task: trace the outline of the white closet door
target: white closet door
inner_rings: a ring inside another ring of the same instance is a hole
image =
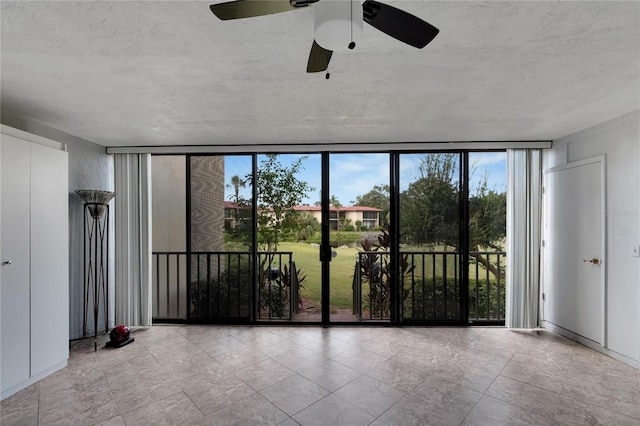
[[[0,376],[0,385],[3,392],[29,379],[30,321],[29,311],[30,295],[30,228],[29,216],[30,206],[30,162],[29,158],[30,144],[4,134],[0,143],[1,162],[0,215],[1,256],[0,263],[0,322],[1,332],[0,359],[1,363]]]
[[[31,257],[32,261],[31,280],[31,338],[31,375],[36,375],[68,359],[69,302],[68,221],[69,192],[68,187],[68,155],[65,151],[56,150],[32,143],[31,158]]]
[[[605,342],[605,264],[603,259],[605,251],[604,218],[605,205],[604,192],[604,158],[597,158],[585,160],[556,167],[546,172],[547,212],[545,246],[546,275],[544,311],[545,320],[604,346]]]

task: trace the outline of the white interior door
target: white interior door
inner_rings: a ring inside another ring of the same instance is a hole
[[[68,220],[68,167],[67,152],[50,148],[34,143],[31,147],[31,262],[31,370],[32,375],[39,374],[68,358],[69,303]]]
[[[555,167],[545,172],[545,242],[544,249],[545,275],[543,308],[544,320],[591,340],[604,345],[604,297],[605,293],[604,226],[604,156]]]
[[[29,220],[30,202],[30,144],[3,134],[0,144],[1,161],[0,210],[0,244],[2,256],[0,260],[0,339],[0,385],[3,393],[29,378],[30,374],[29,352],[30,348],[30,320],[29,316],[30,290],[30,224]]]

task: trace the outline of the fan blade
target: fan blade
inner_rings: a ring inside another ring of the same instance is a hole
[[[308,61],[307,70],[308,73],[320,72],[325,71],[328,67],[333,51],[325,49],[322,47],[314,40],[310,53]]]
[[[394,7],[371,0],[367,0],[363,3],[364,21],[381,31],[394,38],[417,48],[423,48],[434,39],[439,32],[439,30],[428,23],[417,17]]]
[[[219,19],[224,20],[247,18],[290,11],[296,9],[289,0],[236,0],[229,2],[211,5],[210,9]]]

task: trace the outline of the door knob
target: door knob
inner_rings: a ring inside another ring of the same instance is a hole
[[[597,265],[601,262],[600,261],[599,259],[594,257],[595,258],[589,259],[583,259],[583,262],[586,262],[591,263],[595,265]]]
[[[6,260],[8,261],[5,261],[1,264],[6,265],[11,265],[12,263],[12,261],[10,260]]]

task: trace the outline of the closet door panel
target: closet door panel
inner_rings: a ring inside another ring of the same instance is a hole
[[[31,257],[32,261],[31,280],[31,343],[32,375],[38,374],[68,359],[69,314],[68,209],[68,155],[65,151],[56,150],[40,145],[32,144],[31,157]]]
[[[0,351],[0,383],[2,392],[16,386],[29,378],[30,322],[30,256],[29,249],[30,171],[29,156],[30,144],[12,137],[3,135],[0,145],[1,168],[0,185],[0,237],[1,241],[0,278]]]

